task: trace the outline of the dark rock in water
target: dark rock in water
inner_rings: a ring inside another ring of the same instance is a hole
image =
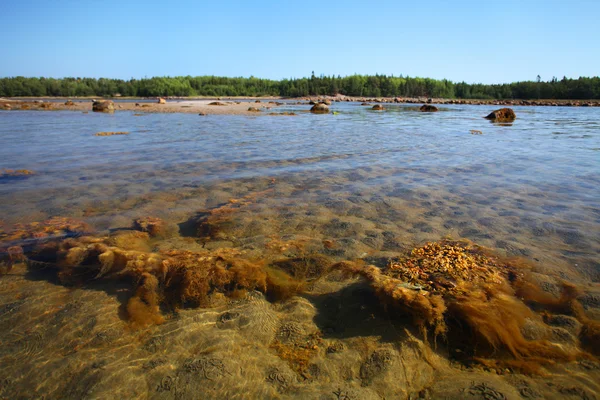
[[[113,101],[107,100],[105,101],[98,101],[94,102],[92,107],[92,111],[96,112],[113,113],[114,111],[114,105]]]
[[[372,110],[385,110],[385,109],[382,104],[377,104],[372,107]]]
[[[432,105],[426,104],[425,104],[421,106],[419,110],[422,112],[435,112],[439,111],[438,108]]]
[[[508,108],[503,108],[494,111],[484,118],[496,121],[512,121],[516,119],[516,115],[512,109]]]
[[[329,108],[326,104],[320,103],[316,104],[310,109],[310,112],[318,114],[324,114],[329,113]]]
[[[260,112],[262,111],[258,108],[254,107],[249,107],[247,111],[252,112]]]

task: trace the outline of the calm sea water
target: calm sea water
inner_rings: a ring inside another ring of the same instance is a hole
[[[282,185],[266,202],[270,211],[284,206],[287,212],[265,218],[257,208],[255,218],[266,225],[287,226],[306,217],[306,207],[323,213],[323,236],[349,237],[360,242],[370,235],[359,230],[345,235],[326,227],[330,220],[349,218],[387,226],[371,227],[382,232],[392,230],[400,242],[411,244],[448,235],[469,238],[522,255],[540,258],[548,252],[554,259],[568,257],[573,266],[578,258],[597,277],[600,224],[600,109],[588,108],[546,107],[516,107],[518,118],[511,126],[494,124],[482,118],[495,107],[491,106],[448,105],[436,113],[421,113],[411,105],[386,105],[387,112],[376,112],[356,104],[338,103],[331,108],[339,115],[310,115],[307,106],[285,105],[278,110],[299,112],[297,116],[203,116],[183,114],[146,114],[138,117],[126,111],[110,115],[95,113],[21,111],[0,113],[0,168],[29,169],[37,173],[23,180],[3,180],[0,185],[0,217],[5,223],[28,222],[58,215],[84,218],[101,231],[121,227],[137,215],[159,215],[179,223],[193,216],[198,210],[218,206],[229,199],[250,194],[253,183],[274,179]],[[128,136],[94,137],[97,131],[130,131]],[[470,134],[470,130],[482,131],[481,135]],[[380,200],[385,206],[371,207]]]
[[[0,179],[0,228],[9,229],[13,223],[43,221],[56,215],[84,219],[100,233],[130,227],[135,217],[156,216],[179,228],[181,234],[152,244],[155,250],[237,247],[260,258],[270,241],[307,243],[307,249],[337,259],[363,259],[378,266],[419,244],[445,237],[470,239],[506,255],[524,257],[535,266],[536,279],[544,289],[559,295],[558,281],[569,280],[583,288],[579,299],[591,318],[600,319],[600,200],[600,108],[515,107],[518,118],[512,125],[495,125],[482,118],[495,107],[479,106],[443,106],[438,113],[426,114],[409,105],[387,105],[387,112],[376,112],[356,104],[333,104],[336,115],[310,115],[307,106],[285,105],[279,111],[296,111],[298,116],[202,116],[187,114],[96,113],[20,111],[0,112],[0,168],[33,170],[36,174],[22,179]],[[392,392],[409,399],[436,385],[440,397],[461,398],[474,391],[487,392],[539,397],[597,391],[597,363],[568,364],[566,372],[526,380],[452,367],[408,336],[401,322],[392,322],[359,286],[334,280],[321,282],[311,294],[272,304],[256,291],[221,308],[180,310],[168,314],[166,323],[139,331],[128,329],[125,308],[133,287],[128,281],[100,280],[78,287],[63,286],[52,269],[28,270],[23,265],[0,278],[0,397],[12,398],[282,398],[375,399]],[[302,343],[323,337],[311,361],[310,375],[298,376],[272,348],[273,341],[288,337]],[[244,197],[216,237],[207,242],[196,237],[197,215]],[[129,131],[127,136],[95,137],[98,131]]]

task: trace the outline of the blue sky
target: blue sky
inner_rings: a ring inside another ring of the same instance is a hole
[[[201,0],[191,1],[41,1],[3,0],[0,12],[0,76],[37,76],[56,77],[75,76],[121,78],[185,75],[253,76],[276,79],[309,76],[313,70],[316,75],[385,74],[417,76],[470,82],[495,83],[535,79],[538,74],[544,79],[600,75],[600,1],[590,0],[421,1],[270,1]]]

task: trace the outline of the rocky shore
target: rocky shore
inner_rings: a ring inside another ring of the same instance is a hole
[[[318,96],[304,97],[300,100],[307,101],[322,102],[326,101],[333,102],[349,102],[372,103],[398,103],[421,104],[425,103],[432,104],[457,104],[480,105],[519,106],[559,106],[580,107],[600,107],[600,100],[559,100],[551,99],[529,100],[519,100],[515,99],[507,100],[499,100],[495,99],[491,100],[477,99],[454,99],[434,98],[420,97],[416,98],[402,97],[379,97],[375,98],[338,95],[339,96]]]

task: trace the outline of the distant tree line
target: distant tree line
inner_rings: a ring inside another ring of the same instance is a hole
[[[313,73],[310,78],[272,80],[255,78],[203,76],[158,77],[126,80],[99,78],[38,78],[16,77],[0,78],[0,96],[7,97],[34,96],[62,96],[66,97],[85,96],[113,96],[117,95],[135,97],[176,96],[272,96],[295,97],[314,95],[334,95],[339,94],[366,97],[422,97],[480,99],[600,99],[600,77],[581,77],[577,79],[555,79],[545,82],[538,78],[534,81],[527,81],[503,84],[468,84],[464,82],[456,83],[450,81],[416,77],[376,75],[328,76],[317,76]]]

